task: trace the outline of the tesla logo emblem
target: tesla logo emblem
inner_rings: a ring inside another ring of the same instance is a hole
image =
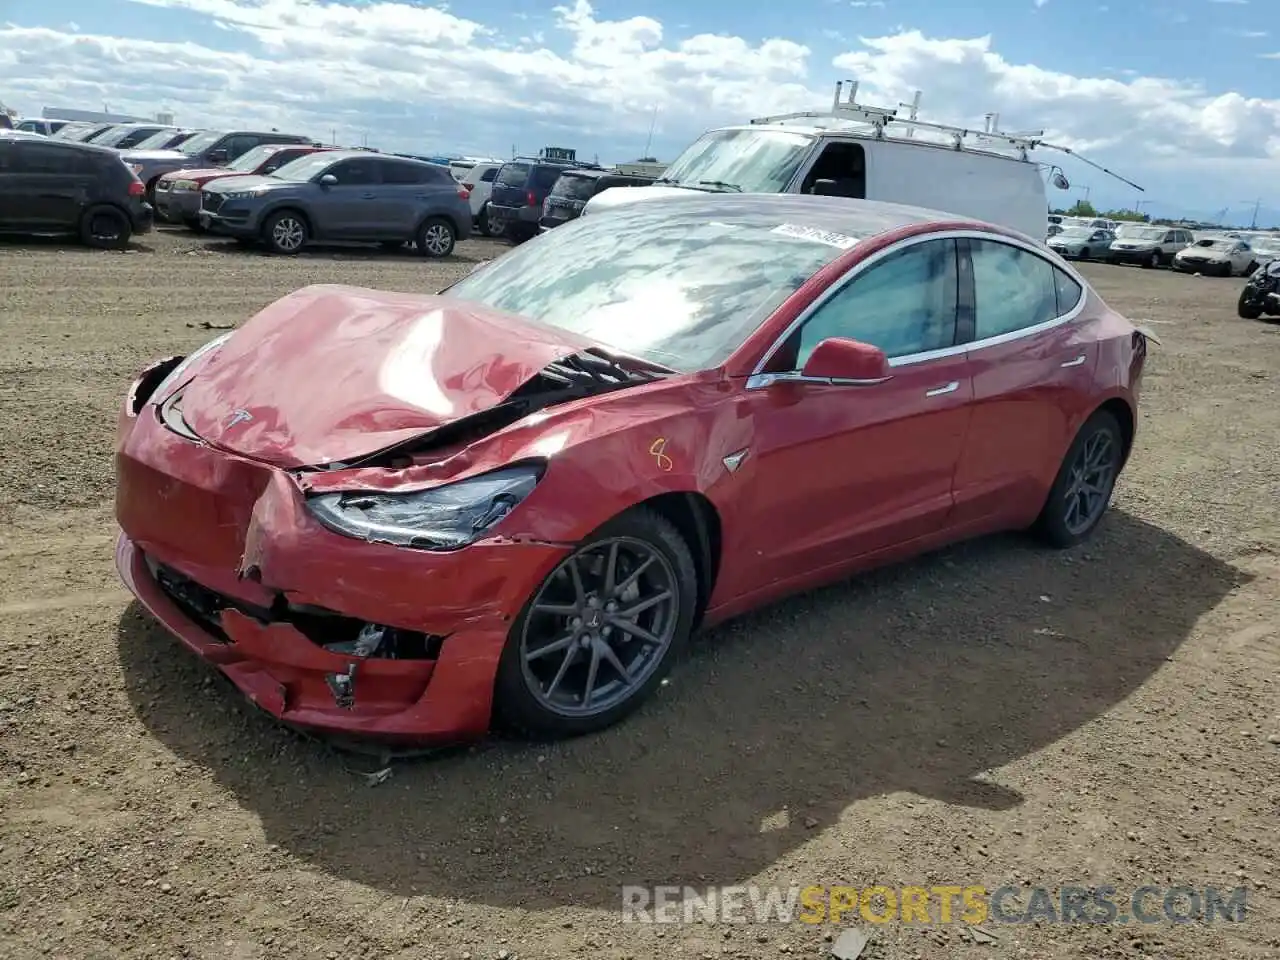
[[[657,464],[660,469],[665,472],[670,472],[673,468],[673,461],[666,453],[667,442],[665,438],[658,438],[653,443],[649,449],[649,453],[654,457]]]
[[[254,418],[251,413],[243,409],[237,409],[228,417],[225,426],[227,430],[241,423],[250,421]]]

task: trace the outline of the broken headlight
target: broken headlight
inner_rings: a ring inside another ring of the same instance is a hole
[[[150,396],[158,402],[163,402],[166,392],[179,383],[184,374],[191,368],[195,361],[210,351],[222,345],[231,336],[233,331],[221,335],[197,348],[178,363],[174,368],[154,390]]]
[[[427,490],[406,493],[346,492],[321,494],[307,499],[308,510],[326,527],[346,536],[374,542],[436,550],[453,550],[469,545],[506,516],[533,491],[543,472],[543,464],[528,463],[501,469]]]

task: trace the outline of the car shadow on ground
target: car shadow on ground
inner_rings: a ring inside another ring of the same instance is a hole
[[[552,746],[493,741],[456,755],[401,763],[388,781],[372,789],[337,754],[285,732],[226,692],[203,686],[206,670],[133,605],[119,622],[119,649],[128,692],[142,722],[177,755],[203,767],[259,817],[267,839],[331,875],[402,895],[427,894],[492,905],[542,908],[570,904],[615,909],[621,884],[734,884],[756,875],[862,799],[900,790],[962,806],[1005,810],[1022,802],[1022,796],[982,775],[1055,742],[1120,703],[1163,666],[1201,617],[1250,577],[1156,526],[1115,510],[1087,546],[1068,552],[1046,551],[1018,535],[987,538],[790,600],[705,634],[656,699],[622,725],[599,735]]]
[[[0,251],[11,250],[28,250],[38,252],[47,252],[51,251],[90,254],[150,253],[155,251],[150,244],[136,236],[130,240],[124,250],[100,250],[88,246],[73,235],[3,235],[0,238]]]
[[[192,238],[201,240],[209,252],[231,256],[246,256],[282,259],[322,259],[415,261],[428,264],[477,261],[491,258],[493,253],[488,244],[481,248],[469,241],[458,241],[454,251],[446,257],[425,257],[419,254],[415,246],[407,243],[394,248],[362,243],[338,243],[308,244],[304,250],[286,257],[272,253],[260,244],[242,244],[230,239],[213,235],[192,233]]]

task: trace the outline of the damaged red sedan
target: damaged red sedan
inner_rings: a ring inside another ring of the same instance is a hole
[[[120,412],[117,460],[118,569],[149,612],[269,713],[300,729],[426,743],[483,735],[495,717],[536,736],[575,735],[612,724],[649,697],[694,629],[864,568],[993,531],[1033,527],[1052,545],[1069,546],[1090,535],[1103,515],[1132,445],[1148,336],[1107,307],[1076,270],[1038,243],[1000,228],[918,209],[828,197],[699,194],[655,200],[573,222],[492,261],[435,297],[316,285],[287,296],[193,354],[152,365],[132,386]]]

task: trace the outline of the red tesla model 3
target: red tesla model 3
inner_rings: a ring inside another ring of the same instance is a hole
[[[1098,525],[1131,448],[1148,335],[1111,310],[1072,267],[1039,243],[1000,228],[910,207],[824,197],[693,194],[582,218],[490,262],[435,297],[326,285],[300,289],[189,356],[153,364],[132,386],[120,412],[117,460],[118,569],[148,611],[265,710],[297,728],[427,743],[483,735],[495,716],[535,736],[575,735],[612,724],[646,700],[694,629],[864,568],[993,531],[1033,527],[1053,546],[1075,545]]]

